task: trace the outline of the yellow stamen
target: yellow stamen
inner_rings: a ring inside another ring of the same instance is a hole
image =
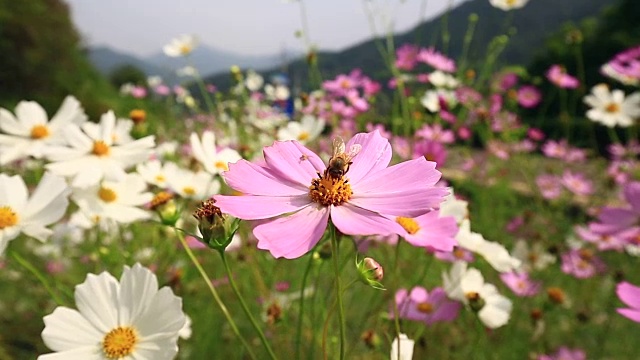
[[[616,103],[611,103],[606,106],[605,111],[609,113],[618,113],[620,110],[620,106]]]
[[[428,302],[424,302],[417,304],[417,307],[416,307],[418,311],[424,313],[429,314],[433,312],[434,308],[432,304]]]
[[[228,171],[229,170],[228,165],[228,163],[223,161],[218,161],[215,163],[215,167],[220,170],[224,171]]]
[[[146,118],[146,113],[144,110],[138,109],[133,109],[129,114],[129,116],[134,123],[138,124],[144,122]]]
[[[396,217],[396,222],[402,226],[408,233],[412,235],[417,233],[420,229],[419,225],[414,219],[405,217]]]
[[[109,188],[103,187],[101,187],[98,192],[98,195],[101,200],[108,203],[115,201],[117,199],[117,195],[116,192]]]
[[[304,131],[300,133],[297,138],[300,141],[304,141],[309,139],[310,135],[308,132]]]
[[[349,200],[353,193],[347,179],[343,177],[335,178],[331,177],[327,172],[325,175],[312,180],[312,184],[310,187],[309,196],[311,200],[324,206],[335,205],[340,205]]]
[[[190,186],[187,186],[183,188],[183,192],[188,195],[194,195],[196,192],[194,188]]]
[[[192,50],[191,46],[187,45],[181,45],[180,48],[180,52],[182,55],[186,55],[190,53]]]
[[[0,207],[0,230],[9,227],[16,225],[18,222],[18,217],[16,213],[8,206],[2,206],[4,207]]]
[[[92,151],[94,155],[101,156],[105,156],[109,154],[110,150],[109,145],[107,145],[104,141],[100,140],[96,141],[95,140]]]
[[[102,342],[102,349],[106,357],[110,359],[120,359],[133,353],[135,347],[139,341],[137,331],[128,325],[127,327],[117,327],[106,334]]]
[[[49,129],[44,125],[35,125],[31,130],[31,138],[34,139],[40,139],[48,137],[50,134]]]
[[[164,176],[160,174],[155,176],[155,180],[160,183],[162,183],[166,181],[166,180],[165,176]]]

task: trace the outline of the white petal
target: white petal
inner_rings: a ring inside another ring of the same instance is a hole
[[[104,336],[104,333],[95,328],[92,324],[77,311],[66,307],[57,307],[54,312],[48,315],[43,318],[45,325],[42,335],[43,341],[48,348],[54,351],[64,351],[84,347],[97,347]]]
[[[120,311],[120,322],[126,324],[132,323],[145,312],[158,291],[158,284],[156,276],[148,269],[143,267],[139,264],[135,264],[133,268],[125,267],[124,271],[121,278],[121,285],[119,298],[118,302]]]
[[[80,313],[100,331],[105,334],[112,330],[119,325],[118,320],[118,297],[119,285],[116,279],[106,271],[98,275],[88,274],[85,282],[77,286],[75,290],[75,297],[76,305]]]

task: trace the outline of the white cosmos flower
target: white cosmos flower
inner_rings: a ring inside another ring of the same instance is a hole
[[[461,224],[463,220],[469,218],[468,205],[467,201],[457,199],[454,194],[453,188],[450,188],[450,193],[446,196],[444,201],[440,205],[440,216],[444,217],[446,216],[450,216],[454,217],[459,225]]]
[[[114,144],[114,129],[116,125],[116,119],[114,113],[110,111],[102,116],[98,128],[92,125],[80,127],[71,125],[65,128],[64,134],[69,146],[52,146],[48,148],[47,158],[53,162],[46,165],[47,169],[61,176],[73,177],[71,185],[75,187],[85,188],[99,183],[103,178],[107,180],[120,180],[125,177],[125,169],[148,159],[154,147],[154,136],[149,136],[123,144]]]
[[[256,72],[252,70],[248,70],[246,75],[245,84],[245,85],[249,90],[253,92],[257,91],[263,86],[264,82],[264,80],[262,76]]]
[[[325,127],[325,123],[323,119],[310,115],[304,115],[300,122],[292,121],[288,122],[286,126],[278,130],[277,136],[278,140],[296,140],[303,144],[305,144],[314,140],[319,136]]]
[[[216,148],[214,132],[206,131],[202,135],[202,142],[196,133],[192,133],[190,137],[190,141],[193,157],[203,165],[206,171],[213,175],[219,174],[220,172],[228,170],[228,163],[234,163],[242,158],[237,151],[230,148],[225,148],[218,151]]]
[[[509,272],[515,270],[521,265],[521,261],[511,256],[504,246],[496,242],[487,241],[481,234],[472,232],[470,230],[470,223],[469,219],[464,219],[460,224],[458,233],[456,236],[459,246],[480,255],[496,270],[500,272]]]
[[[136,263],[131,269],[126,265],[119,281],[106,271],[98,275],[88,274],[86,280],[75,288],[75,299],[78,310],[65,307],[57,307],[51,314],[44,317],[45,328],[41,334],[45,345],[55,352],[39,356],[37,360],[68,359],[96,360],[117,359],[156,360],[172,359],[176,356],[178,349],[177,342],[180,331],[185,324],[185,315],[182,309],[182,300],[167,287],[158,290],[158,282],[156,276],[148,269]]]
[[[165,189],[169,187],[168,180],[170,174],[178,170],[178,166],[172,162],[168,162],[163,165],[159,160],[151,160],[144,163],[138,164],[136,168],[138,174],[140,174],[145,181],[149,184],[157,186],[160,188]]]
[[[431,84],[438,88],[456,88],[459,84],[458,80],[453,76],[442,71],[437,70],[429,74],[428,79]]]
[[[521,239],[517,240],[512,251],[513,256],[523,262],[519,270],[529,273],[535,270],[542,270],[556,262],[556,257],[545,250],[541,243],[537,242],[530,247],[527,241]]]
[[[600,84],[593,87],[590,94],[584,97],[584,102],[592,108],[586,112],[586,116],[591,120],[602,124],[609,127],[621,126],[622,127],[628,127],[634,125],[634,120],[640,117],[640,92],[636,92],[626,97],[623,91],[618,89],[610,91],[606,84]]]
[[[102,183],[93,185],[87,188],[79,188],[75,189],[71,197],[81,210],[88,218],[95,219],[110,219],[120,223],[130,223],[141,220],[149,219],[151,216],[150,212],[139,208],[152,200],[153,196],[150,192],[146,192],[147,185],[140,175],[136,174],[126,174],[124,178],[120,181],[103,181]]]
[[[197,46],[199,42],[196,36],[192,35],[185,34],[171,40],[171,42],[163,47],[163,51],[167,56],[172,57],[176,57],[185,56],[191,53]]]
[[[408,338],[407,334],[400,333],[398,337],[395,338],[391,345],[390,358],[392,360],[411,360],[413,356],[414,345],[415,341]],[[400,354],[400,356],[397,355]]]
[[[115,125],[111,131],[111,135],[112,143],[117,145],[125,144],[134,141],[134,139],[131,135],[131,131],[134,125],[133,120],[129,119],[120,118],[116,120]],[[82,130],[92,138],[97,138],[101,136],[102,126],[101,122],[100,124],[91,122],[88,122],[82,125]]]
[[[52,144],[64,144],[62,131],[68,124],[80,124],[86,121],[87,117],[79,101],[72,96],[67,96],[57,112],[49,121],[45,110],[37,103],[33,101],[21,101],[16,107],[15,116],[5,109],[0,108],[0,131],[6,134],[0,134],[0,165],[4,165],[13,161],[32,156],[36,158],[42,158],[47,151],[43,151],[46,146]]]
[[[184,198],[199,200],[203,200],[219,193],[220,187],[220,183],[216,180],[213,179],[213,175],[208,172],[204,171],[193,172],[185,169],[177,168],[175,170],[169,173],[167,181],[170,189]]]
[[[30,198],[26,184],[19,175],[9,176],[0,173],[0,256],[4,251],[8,242],[16,238],[21,232],[44,242],[54,232],[45,227],[60,220],[66,211],[68,204],[68,195],[70,191],[64,179],[47,172],[43,176]]]
[[[444,102],[450,106],[454,106],[457,102],[455,94],[453,91],[441,89],[436,90],[427,90],[421,99],[421,104],[427,109],[431,112],[435,113],[440,111],[441,107],[440,100],[444,100]]]
[[[497,288],[491,284],[485,283],[482,274],[477,269],[471,268],[467,268],[467,263],[458,260],[453,266],[449,273],[443,273],[443,285],[445,290],[450,298],[461,302],[469,306],[472,310],[476,311],[480,320],[489,328],[494,329],[503,326],[508,322],[512,308],[512,301],[497,292]]]
[[[529,0],[489,0],[492,6],[507,11],[509,10],[521,8],[525,6]]]
[[[290,91],[288,87],[284,85],[274,85],[268,84],[264,86],[264,91],[268,99],[273,100],[287,100],[290,95]]]

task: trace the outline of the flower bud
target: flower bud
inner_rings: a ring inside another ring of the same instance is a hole
[[[477,312],[481,310],[485,305],[485,300],[476,292],[470,292],[464,295],[467,298],[469,306],[474,312]]]
[[[164,191],[161,191],[154,196],[149,205],[150,209],[156,212],[159,216],[161,220],[162,224],[170,226],[175,226],[177,222],[180,218],[180,212],[175,202],[172,194]]]
[[[382,266],[376,261],[369,257],[365,257],[362,261],[356,262],[356,266],[360,275],[360,280],[367,285],[380,290],[386,290],[380,281],[383,279],[383,274],[384,274]]]
[[[239,224],[239,219],[233,218],[223,215],[221,211],[215,204],[215,199],[210,199],[203,202],[199,208],[195,211],[193,215],[198,221],[198,227],[202,235],[201,241],[211,248],[219,251],[223,251],[231,243],[232,239],[238,228]]]
[[[364,342],[367,347],[371,349],[377,349],[381,346],[382,342],[380,336],[373,330],[366,330],[361,336],[361,338]]]

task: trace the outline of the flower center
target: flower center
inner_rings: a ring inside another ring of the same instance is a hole
[[[424,302],[417,304],[416,309],[420,312],[427,314],[428,314],[432,313],[434,309],[432,304],[429,302]]]
[[[16,213],[8,206],[3,206],[5,207],[0,207],[0,230],[1,230],[8,227],[14,226],[18,221],[18,217]]]
[[[97,140],[99,141],[95,141],[93,147],[92,151],[94,155],[100,156],[104,156],[109,154],[110,150],[109,146],[103,141],[101,140]]]
[[[186,186],[183,188],[183,192],[187,195],[194,195],[196,192],[194,188],[190,186]]]
[[[160,174],[155,176],[155,180],[160,183],[162,183],[166,181],[166,180],[165,176],[164,176]]]
[[[512,6],[514,6],[516,4],[517,0],[508,0],[506,1],[507,5]]]
[[[409,234],[413,235],[417,233],[420,229],[419,225],[414,219],[405,217],[396,217],[396,222],[402,226]]]
[[[34,139],[41,139],[49,136],[50,133],[48,128],[44,125],[35,125],[31,130],[31,138]]]
[[[605,107],[605,111],[612,114],[614,113],[618,113],[620,110],[620,106],[616,103],[610,103]]]
[[[300,141],[305,141],[309,139],[310,135],[308,132],[304,131],[300,133],[297,138]]]
[[[215,163],[215,167],[220,170],[224,171],[228,171],[229,170],[227,162],[222,161],[218,161]]]
[[[110,359],[119,359],[131,354],[139,340],[136,330],[133,328],[128,326],[126,327],[118,327],[112,330],[107,334],[105,336],[102,342],[102,349],[106,357]]]
[[[101,200],[108,203],[113,202],[117,199],[117,195],[116,192],[109,188],[103,187],[101,187],[98,192],[98,195]]]
[[[192,49],[191,50],[191,46],[187,45],[181,45],[180,48],[180,52],[182,55],[186,55],[190,53]]]
[[[349,200],[353,193],[350,184],[348,184],[348,180],[341,176],[339,177],[332,177],[327,171],[324,176],[320,176],[317,178],[313,179],[310,187],[309,196],[311,200],[325,206],[336,205],[340,205]]]

